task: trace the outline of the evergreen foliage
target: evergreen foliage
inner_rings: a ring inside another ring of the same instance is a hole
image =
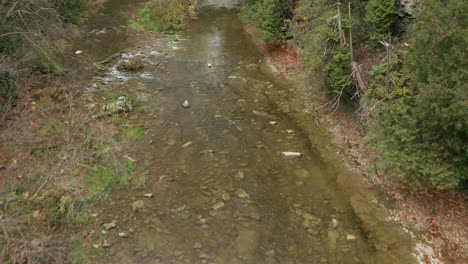
[[[347,46],[343,47],[338,46],[338,47],[334,49],[334,54],[329,62],[326,66],[326,71],[328,76],[331,94],[336,95],[341,95],[345,94],[348,97],[352,96],[350,89],[351,85],[350,68],[350,62],[348,50]]]
[[[261,31],[263,40],[267,43],[278,42],[284,40],[287,31],[285,27],[285,23],[288,6],[287,0],[254,0],[249,2],[241,8],[241,13],[240,15],[243,22],[247,23],[251,23],[258,27]]]
[[[454,188],[468,181],[468,118],[468,92],[467,79],[468,59],[466,55],[467,20],[468,3],[455,0],[444,1],[438,0],[427,0],[425,9],[410,32],[412,46],[407,57],[406,70],[411,76],[410,92],[406,95],[384,103],[379,108],[379,114],[375,116],[377,125],[374,129],[374,143],[379,146],[386,163],[402,177],[400,178],[415,188]]]
[[[372,38],[381,40],[383,39],[387,39],[390,31],[396,20],[396,0],[369,0],[365,7],[366,11],[366,15],[365,19],[375,32]]]

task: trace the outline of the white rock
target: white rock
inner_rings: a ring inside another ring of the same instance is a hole
[[[102,246],[104,247],[102,248],[108,248],[112,245],[106,240],[104,240],[104,242]]]
[[[302,154],[300,152],[296,152],[286,151],[281,153],[284,155],[282,156],[289,157],[300,157]]]
[[[332,226],[335,230],[338,226],[338,220],[334,219],[332,219]]]
[[[147,198],[152,198],[153,197],[153,193],[146,193],[142,195]]]
[[[126,232],[120,232],[118,233],[119,237],[125,238],[129,236],[128,235]]]
[[[186,100],[185,100],[182,105],[184,108],[189,108],[190,107],[190,103]]]
[[[270,123],[269,121],[270,125],[276,125],[278,123],[275,121],[270,121]]]
[[[76,53],[74,54],[78,55],[82,53],[82,51],[80,50],[78,50],[74,52]]]
[[[357,238],[353,235],[349,234],[346,236],[346,238],[348,241],[352,241],[356,239]]]
[[[212,63],[208,63],[207,66],[209,68],[210,68],[214,65]]]
[[[114,219],[111,223],[107,223],[103,225],[107,230],[114,229],[116,226],[116,222]]]
[[[183,148],[187,148],[193,145],[193,141],[192,143],[191,141],[186,143],[181,147]]]

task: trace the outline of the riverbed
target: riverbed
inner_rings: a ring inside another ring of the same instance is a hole
[[[254,43],[244,31],[233,1],[202,1],[199,10],[199,18],[191,22],[187,29],[177,35],[161,36],[165,41],[145,41],[146,45],[129,48],[122,58],[144,57],[145,68],[139,72],[127,73],[118,71],[114,65],[107,75],[96,78],[92,89],[108,89],[116,80],[134,88],[141,100],[142,110],[131,115],[130,122],[144,128],[146,134],[124,151],[141,169],[135,172],[145,175],[145,182],[138,188],[117,191],[99,208],[98,217],[102,223],[115,223],[115,228],[104,231],[108,249],[102,263],[330,263],[415,263],[414,246],[409,234],[391,220],[390,215],[378,198],[377,192],[340,162],[331,147],[326,133],[302,112],[296,98],[301,95],[293,83],[271,72]],[[124,9],[128,1],[109,1],[92,21],[95,25],[94,38],[88,38],[83,45],[104,58],[130,45],[132,41],[126,34]]]

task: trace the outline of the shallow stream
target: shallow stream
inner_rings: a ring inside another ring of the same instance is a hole
[[[411,239],[402,228],[391,221],[387,210],[380,205],[373,190],[364,183],[360,176],[347,170],[331,149],[326,135],[294,102],[298,92],[294,86],[269,71],[256,47],[246,34],[231,1],[211,1],[202,2],[198,19],[191,22],[187,30],[174,37],[163,52],[160,45],[147,45],[131,52],[146,55],[144,71],[126,75],[113,70],[109,76],[134,83],[144,95],[144,111],[134,115],[131,121],[145,128],[146,135],[135,142],[127,154],[145,169],[147,190],[117,191],[101,208],[100,219],[103,223],[115,220],[118,227],[109,231],[107,240],[111,245],[102,263],[275,263],[279,264],[294,263],[416,263]],[[125,29],[119,26],[126,18],[118,17],[130,1],[114,1],[107,3],[95,20],[95,37],[89,38],[84,45],[104,58],[126,47],[132,41],[125,37]],[[282,152],[299,152],[301,157],[288,157]],[[112,28],[102,31],[104,24],[111,24]],[[181,105],[186,99],[190,105],[187,109]],[[144,197],[143,193],[153,193],[152,198]],[[128,238],[119,236],[118,232],[128,234]],[[103,77],[100,84],[110,82]]]

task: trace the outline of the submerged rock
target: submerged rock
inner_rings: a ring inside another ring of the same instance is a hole
[[[117,67],[117,70],[122,71],[136,71],[141,69],[144,68],[142,56],[137,56],[128,61],[126,60],[122,60],[118,63]]]
[[[224,207],[225,206],[224,202],[221,201],[221,202],[216,203],[211,207],[215,210],[220,209]]]
[[[140,210],[144,208],[144,201],[142,200],[138,200],[132,203],[132,209],[134,212],[138,212]]]

